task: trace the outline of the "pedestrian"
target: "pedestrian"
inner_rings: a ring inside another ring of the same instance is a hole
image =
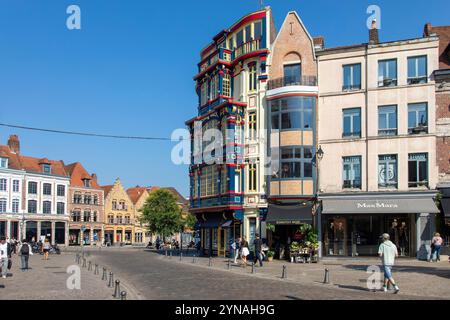
[[[245,237],[246,236],[243,236],[240,244],[241,252],[241,256],[243,263],[244,267],[248,266],[247,265],[247,257],[249,254],[250,253],[248,248],[249,246],[249,245]]]
[[[443,240],[439,233],[436,232],[433,237],[431,243],[431,247],[432,251],[430,257],[429,262],[436,261],[440,261],[440,253]]]
[[[14,238],[12,238],[10,244],[11,244],[11,248],[12,254],[16,254],[17,252],[17,247],[18,243],[16,239]]]
[[[23,239],[21,244],[18,250],[18,253],[21,259],[21,268],[22,272],[27,271],[28,271],[29,267],[28,266],[29,256],[34,254],[33,253],[30,244],[27,243],[26,239]]]
[[[234,260],[234,264],[237,264],[237,260],[239,256],[240,247],[240,243],[241,239],[240,238],[236,238],[231,245],[233,252]]]
[[[390,235],[386,233],[382,235],[383,242],[382,242],[379,247],[378,253],[382,261],[383,268],[384,272],[384,282],[383,291],[387,293],[387,289],[389,281],[395,289],[395,293],[398,293],[400,290],[392,276],[392,268],[395,262],[395,258],[398,257],[398,251],[396,246],[390,240]]]
[[[48,239],[45,239],[44,243],[42,247],[42,250],[44,254],[44,260],[48,260],[50,248],[50,244]]]
[[[11,247],[9,243],[7,243],[6,239],[3,235],[0,239],[0,248],[1,268],[1,272],[2,278],[6,279],[8,272],[8,268],[11,251]]]
[[[255,255],[254,260],[259,262],[260,267],[263,267],[263,256],[262,247],[263,243],[261,239],[260,238],[259,234],[256,234],[255,237],[254,243],[255,253],[254,251]]]

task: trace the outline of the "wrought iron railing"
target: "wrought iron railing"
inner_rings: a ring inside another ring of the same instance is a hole
[[[257,40],[252,40],[243,44],[235,49],[234,54],[234,59],[236,59],[245,54],[256,51],[260,49],[260,39],[255,39]]]
[[[268,83],[268,90],[270,90],[287,86],[317,86],[317,77],[315,76],[286,76],[286,77],[271,79]]]

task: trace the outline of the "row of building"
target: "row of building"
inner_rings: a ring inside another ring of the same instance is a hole
[[[0,235],[18,239],[38,240],[45,236],[53,244],[66,245],[143,245],[152,238],[140,220],[141,214],[140,210],[151,192],[159,187],[135,187],[126,189],[118,178],[113,185],[99,186],[96,174],[91,174],[78,162],[67,165],[62,161],[56,161],[45,158],[38,158],[21,155],[18,135],[11,135],[6,145],[0,145]],[[173,188],[166,188],[176,196],[178,205],[186,212],[187,200]]]
[[[443,230],[450,216],[450,27],[437,27],[427,24],[421,37],[381,43],[376,20],[372,24],[367,43],[331,48],[326,48],[324,37],[312,37],[296,12],[288,13],[279,31],[276,30],[271,8],[267,7],[244,17],[216,35],[202,51],[197,74],[194,78],[199,98],[198,115],[186,123],[195,139],[195,124],[201,122],[203,129],[233,130],[236,138],[223,141],[234,153],[226,164],[197,163],[193,154],[190,170],[190,209],[197,217],[202,249],[206,254],[226,255],[232,239],[243,235],[252,243],[256,233],[260,233],[272,248],[279,249],[300,238],[299,226],[306,223],[314,225],[319,232],[320,256],[355,256],[376,254],[380,234],[389,231],[403,255],[425,259],[429,253],[432,234],[436,229]]]

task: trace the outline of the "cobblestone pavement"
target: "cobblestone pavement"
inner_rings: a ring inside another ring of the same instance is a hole
[[[398,294],[369,291],[366,286],[367,277],[366,270],[367,261],[353,261],[349,263],[330,261],[324,263],[307,265],[287,264],[288,279],[281,279],[281,263],[273,262],[262,268],[256,268],[256,274],[251,274],[251,267],[244,268],[233,265],[228,271],[226,260],[216,257],[212,262],[213,266],[209,267],[207,258],[196,259],[196,263],[192,263],[192,257],[183,257],[180,262],[179,256],[166,257],[151,250],[121,248],[95,250],[91,252],[92,259],[110,267],[133,288],[140,299],[157,299],[206,300],[210,299],[227,300],[249,300],[316,299],[334,300],[339,299],[357,299],[361,300],[384,299],[432,299],[436,296],[449,299],[450,269],[445,266],[418,266],[410,261],[404,262],[397,272],[402,291]],[[331,284],[322,284],[324,266],[331,270]],[[428,295],[429,291],[435,293],[436,285],[439,289],[438,294]]]
[[[67,268],[72,265],[76,265],[74,253],[63,253],[60,255],[50,255],[49,260],[44,262],[42,255],[36,254],[30,257],[29,264],[30,270],[23,272],[20,269],[20,257],[16,255],[12,256],[13,265],[6,279],[0,278],[0,300],[17,300],[21,299],[30,300],[107,300],[112,299],[113,289],[108,288],[105,282],[101,280],[101,276],[95,275],[93,271],[88,272],[86,268],[81,268],[81,290],[68,290],[66,283],[70,275],[67,272]]]

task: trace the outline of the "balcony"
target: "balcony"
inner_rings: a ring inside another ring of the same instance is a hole
[[[257,40],[252,40],[243,44],[235,49],[234,54],[234,59],[236,59],[246,54],[256,51],[260,50],[260,39],[255,39]]]
[[[290,77],[285,77],[273,79],[269,80],[268,85],[268,90],[271,90],[283,87],[290,86],[317,86],[317,77],[315,76],[304,76],[294,77],[288,76]]]

